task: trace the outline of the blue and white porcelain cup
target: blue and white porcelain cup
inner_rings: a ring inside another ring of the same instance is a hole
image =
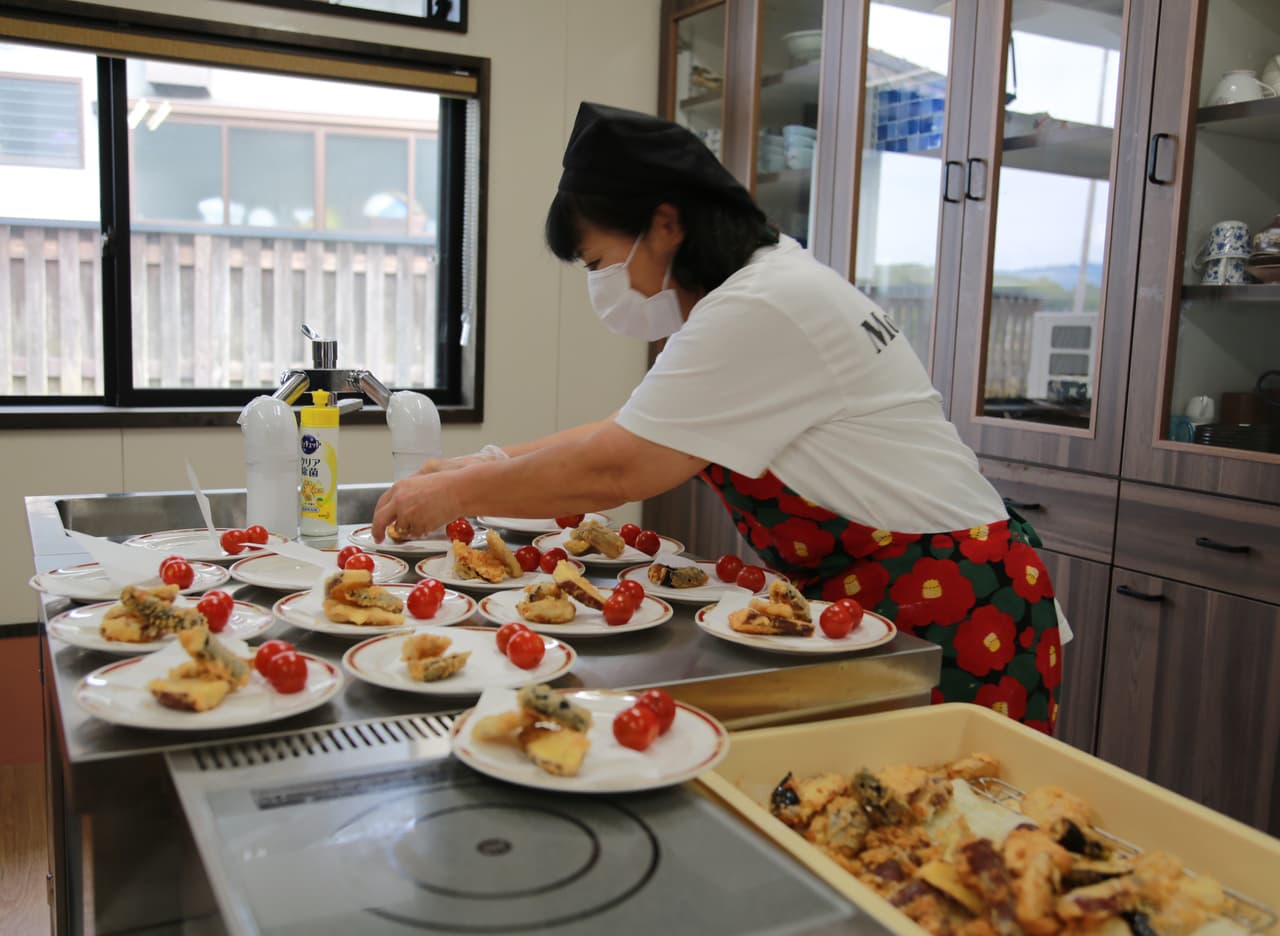
[[[1202,285],[1242,285],[1250,281],[1245,268],[1246,258],[1237,256],[1221,257],[1208,260],[1204,268],[1202,280]]]
[[[1227,220],[1218,222],[1210,229],[1206,257],[1211,260],[1216,258],[1248,254],[1250,250],[1250,238],[1248,226],[1242,221]]]

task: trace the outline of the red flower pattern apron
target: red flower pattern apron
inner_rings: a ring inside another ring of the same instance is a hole
[[[1062,671],[1062,650],[1052,584],[1034,546],[1040,543],[1030,525],[1017,516],[971,529],[924,534],[903,534],[854,523],[801,497],[770,472],[753,479],[713,464],[699,476],[717,490],[739,531],[767,565],[787,575],[810,598],[833,601],[847,596],[895,622],[898,628],[943,647],[942,675],[932,700],[972,702],[991,708],[1049,734],[1056,724]]]

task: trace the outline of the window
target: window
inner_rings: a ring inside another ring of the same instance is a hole
[[[28,152],[46,160],[11,169],[0,155],[0,258],[9,287],[0,291],[0,397],[137,405],[235,405],[276,387],[284,369],[311,366],[303,324],[338,340],[339,367],[368,369],[389,387],[426,388],[441,405],[475,402],[476,347],[467,348],[479,310],[468,307],[476,295],[478,194],[480,154],[467,143],[480,137],[479,81],[453,64],[432,88],[430,68],[412,66],[407,83],[354,80],[378,69],[331,69],[320,57],[292,73],[223,64],[212,50],[210,60],[177,63],[118,53],[107,56],[15,43],[0,46],[0,115],[15,112],[11,87],[42,89],[40,111],[53,115],[54,88],[75,91],[76,165],[55,171],[54,156],[69,161],[68,142],[50,119],[34,127]],[[93,125],[107,146],[81,139],[81,111],[100,115]],[[85,161],[83,153],[102,150],[110,159]]]
[[[83,166],[82,89],[79,79],[67,77],[36,77],[0,74],[0,164],[35,166],[78,170]]]

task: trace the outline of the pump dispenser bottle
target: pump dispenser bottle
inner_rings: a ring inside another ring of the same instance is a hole
[[[339,412],[336,405],[330,405],[330,394],[323,390],[313,390],[311,394],[313,405],[301,408],[299,441],[301,485],[301,535],[306,536],[331,536],[337,533],[338,451]]]
[[[244,434],[246,471],[246,524],[261,524],[270,531],[291,538],[297,535],[299,527],[298,483],[299,479],[299,452],[297,444],[297,423],[292,409],[281,400],[264,395],[255,398],[245,407],[238,419]]]
[[[398,391],[393,393],[386,407],[386,416],[391,435],[394,480],[399,480],[415,473],[424,461],[441,456],[441,426],[439,414],[432,400],[423,394],[412,391]]]

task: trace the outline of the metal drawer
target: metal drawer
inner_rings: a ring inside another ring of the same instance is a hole
[[[1121,483],[1115,565],[1129,569],[1280,605],[1280,507],[1255,502],[1129,482]]]
[[[1118,481],[1097,476],[982,457],[980,462],[983,473],[1010,505],[1035,527],[1046,548],[1065,554],[1107,563],[1111,561]]]

